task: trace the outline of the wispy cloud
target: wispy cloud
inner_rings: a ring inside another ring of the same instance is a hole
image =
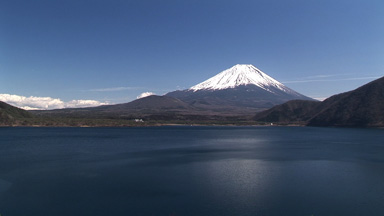
[[[345,80],[360,80],[373,79],[377,79],[381,77],[379,76],[372,76],[368,77],[362,77],[350,78],[342,79]]]
[[[297,80],[283,81],[282,83],[288,84],[291,83],[301,83],[318,82],[330,82],[341,81],[358,80],[362,80],[377,79],[381,77],[377,76],[367,76],[365,77],[360,77],[346,78],[328,79],[321,79],[321,77],[318,78],[320,79],[303,79]],[[324,78],[326,78],[325,76]]]
[[[58,98],[44,97],[28,96],[30,97],[16,95],[6,94],[0,94],[0,101],[5,102],[17,107],[28,110],[47,110],[51,109],[74,108],[78,108],[91,107],[103,105],[107,105],[107,102],[102,102],[94,100],[73,100],[65,102]]]
[[[334,74],[330,75],[319,75],[309,76],[302,79],[313,79],[322,78],[326,78],[338,76],[340,75]]]
[[[119,91],[132,90],[143,89],[143,87],[110,87],[112,88],[107,88],[91,89],[85,91],[98,92],[110,92]]]
[[[137,99],[143,98],[146,97],[153,95],[155,95],[155,93],[151,92],[145,92],[141,93],[138,97],[137,95]]]
[[[320,101],[323,101],[328,98],[326,97],[314,97],[312,98]]]

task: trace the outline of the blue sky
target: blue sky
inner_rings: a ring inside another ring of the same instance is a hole
[[[154,92],[160,95],[173,90],[189,88],[236,64],[252,64],[289,87],[310,97],[323,98],[353,89],[384,75],[384,0],[233,0],[190,0],[186,1],[176,0],[21,0],[0,0],[0,94],[16,101],[15,96],[38,100],[42,97],[60,100],[64,103],[89,100],[105,103],[121,103],[133,100],[142,92]]]

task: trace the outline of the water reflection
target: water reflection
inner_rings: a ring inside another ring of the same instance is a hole
[[[384,208],[382,204],[384,197],[384,135],[381,130],[336,129],[310,128],[226,128],[208,127],[178,128],[91,128],[87,129],[61,128],[19,128],[0,130],[0,214],[8,215],[152,215],[238,215],[384,215]]]
[[[4,192],[6,192],[12,185],[12,183],[4,180],[2,179],[0,179],[0,195]]]

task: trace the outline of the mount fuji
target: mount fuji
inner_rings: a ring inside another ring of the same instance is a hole
[[[162,96],[153,95],[138,99],[127,103],[86,108],[76,109],[69,109],[38,111],[33,112],[37,115],[53,117],[91,118],[129,119],[142,118],[146,120],[166,121],[175,120],[181,121],[188,120],[204,121],[217,120],[246,120],[252,118],[257,112],[265,110],[279,104],[295,99],[308,100],[312,99],[296,92],[277,81],[252,65],[236,65],[231,68],[226,70],[207,80],[188,89],[181,91],[174,91]]]
[[[170,92],[166,96],[177,98],[195,107],[205,109],[210,109],[218,111],[230,111],[230,112],[238,110],[242,112],[251,112],[263,110],[288,101],[297,99],[302,100],[314,100],[291,89],[269,76],[254,66],[247,64],[239,64],[223,71],[209,79],[186,90]]]
[[[252,65],[244,65],[238,64],[228,69],[201,83],[191,87],[189,90],[195,91],[204,90],[221,90],[231,88],[235,88],[242,85],[254,85],[269,92],[274,93],[281,91],[288,92],[295,95],[299,94],[290,89],[286,87],[282,84]]]

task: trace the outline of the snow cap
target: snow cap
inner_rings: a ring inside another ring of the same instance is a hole
[[[254,66],[250,64],[238,64],[226,70],[225,70],[213,77],[203,82],[191,87],[189,90],[195,91],[202,90],[220,90],[230,88],[234,88],[238,86],[245,85],[255,85],[265,90],[269,91],[270,87],[277,88],[286,92],[289,89],[276,80],[266,74]]]

